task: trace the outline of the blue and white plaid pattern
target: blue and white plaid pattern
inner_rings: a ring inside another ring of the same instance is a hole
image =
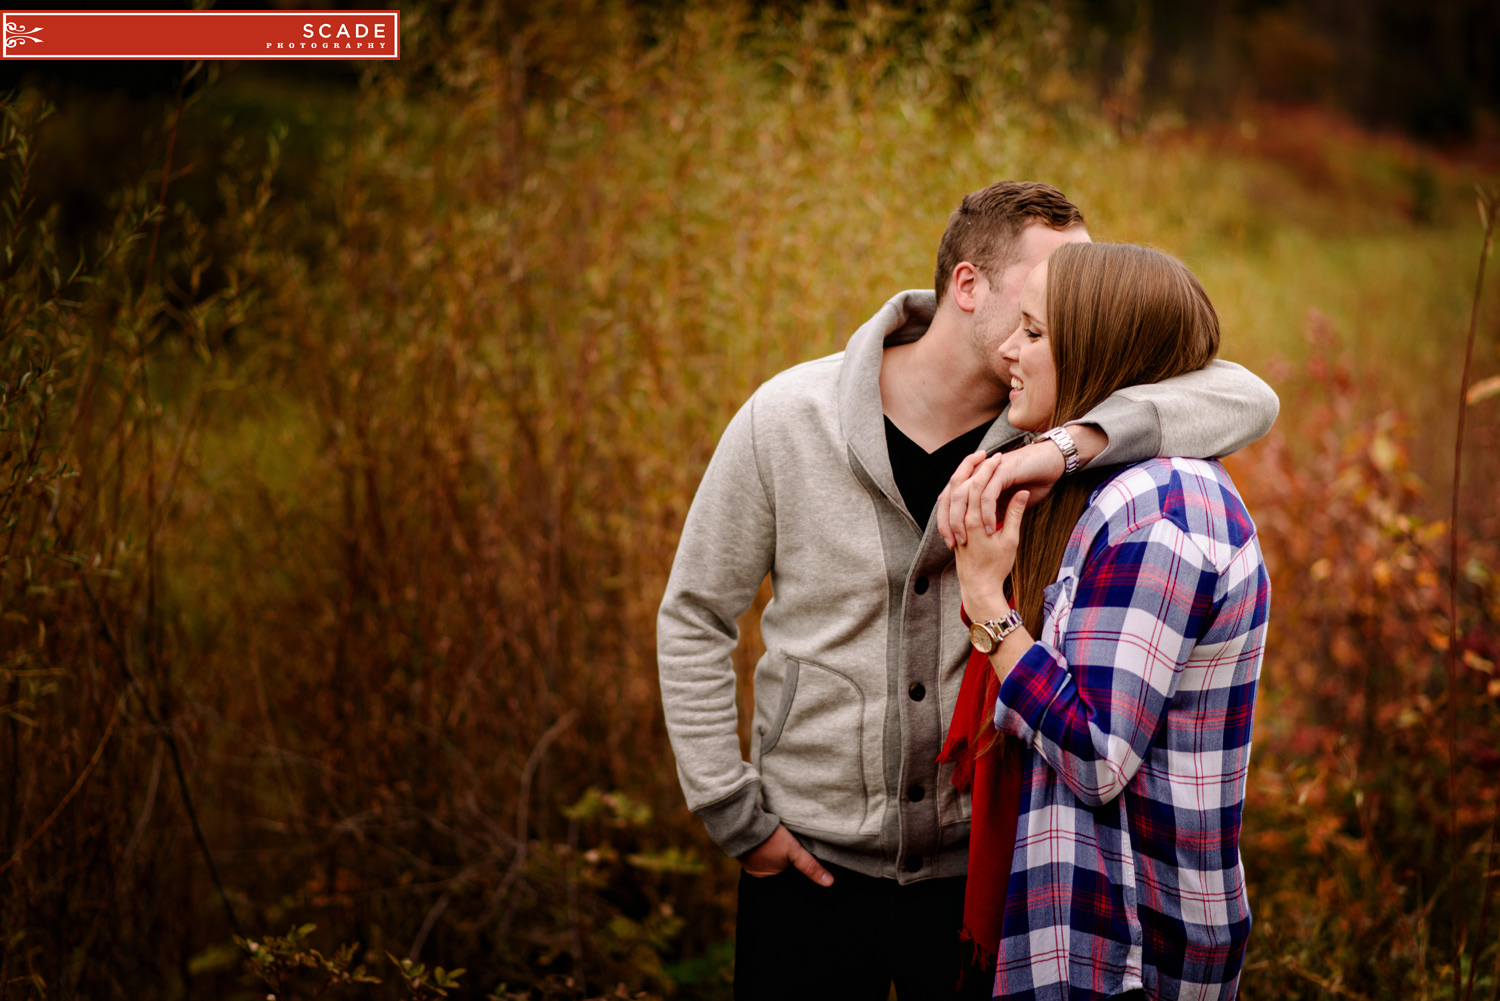
[[[998,956],[995,995],[1010,999],[1095,999],[1143,987],[1148,998],[1234,999],[1251,921],[1238,845],[1250,749],[1254,700],[1264,649],[1270,589],[1254,526],[1230,479],[1218,463],[1176,458],[1153,460],[1126,468],[1098,489],[1070,539],[1057,581],[1047,589],[1042,634],[1002,683],[994,725],[1028,744],[1026,773]]]

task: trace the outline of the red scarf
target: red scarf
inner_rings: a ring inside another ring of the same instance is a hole
[[[959,790],[972,786],[972,811],[962,936],[974,946],[976,959],[992,970],[1001,936],[1007,887],[1015,844],[1023,774],[1024,748],[1014,738],[1002,737],[1003,744],[988,746],[994,737],[993,718],[1000,683],[987,655],[973,649],[967,665],[943,750],[937,762],[956,764],[952,781]]]

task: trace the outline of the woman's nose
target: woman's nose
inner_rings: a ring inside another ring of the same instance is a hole
[[[1002,359],[1011,362],[1018,360],[1018,352],[1016,348],[1017,342],[1017,332],[1013,332],[1000,346],[1000,354]]]

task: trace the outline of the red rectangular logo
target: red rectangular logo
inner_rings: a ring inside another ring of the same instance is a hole
[[[191,11],[5,11],[0,59],[400,59],[399,11],[267,11],[245,12]]]

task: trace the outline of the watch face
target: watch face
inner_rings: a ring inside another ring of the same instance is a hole
[[[970,636],[972,645],[982,653],[989,654],[994,650],[996,644],[992,635],[979,622],[970,626]]]

